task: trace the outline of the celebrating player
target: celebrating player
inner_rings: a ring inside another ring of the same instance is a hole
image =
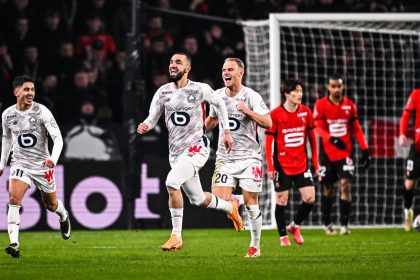
[[[226,200],[230,199],[233,191],[238,184],[242,189],[243,196],[250,222],[251,240],[250,246],[246,257],[260,257],[260,242],[262,219],[258,203],[258,193],[261,192],[262,180],[262,166],[261,149],[257,139],[257,125],[264,128],[269,129],[272,124],[268,109],[262,98],[258,93],[251,89],[242,85],[242,78],[244,74],[244,64],[239,58],[227,58],[224,63],[222,70],[222,77],[224,81],[225,87],[217,90],[216,93],[222,98],[226,105],[232,135],[235,145],[229,153],[223,143],[223,132],[219,130],[219,143],[217,153],[216,166],[212,180],[212,193],[217,196]],[[207,130],[211,130],[217,125],[219,112],[211,105],[209,117],[206,120],[206,126]]]
[[[327,235],[331,235],[336,234],[332,224],[330,215],[333,202],[333,187],[335,182],[339,181],[340,191],[340,221],[341,225],[340,234],[344,235],[350,233],[348,226],[349,226],[351,210],[351,191],[350,187],[354,172],[354,165],[351,156],[352,148],[351,133],[353,133],[362,150],[362,157],[360,162],[361,168],[368,168],[370,161],[370,155],[365,137],[358,119],[357,109],[353,101],[343,95],[344,89],[344,84],[342,76],[338,74],[330,75],[327,87],[328,95],[317,100],[314,106],[314,115],[317,134],[321,137],[320,150],[320,159],[321,165],[319,174],[323,189],[321,203],[322,218],[325,226],[325,231]]]
[[[14,258],[20,257],[19,235],[20,215],[21,202],[32,181],[41,192],[42,199],[46,208],[59,216],[61,234],[64,239],[70,238],[71,229],[69,216],[63,204],[56,196],[56,187],[53,167],[56,165],[63,146],[63,140],[58,126],[52,114],[44,105],[34,102],[35,92],[34,81],[31,77],[25,75],[16,77],[12,84],[17,103],[4,111],[2,115],[2,149],[0,163],[0,176],[2,175],[12,149],[13,152],[11,163],[9,186],[8,225],[8,230],[10,245],[4,250]],[[48,133],[51,137],[54,143],[51,156],[48,150]]]
[[[154,95],[150,108],[149,115],[146,120],[138,125],[137,132],[143,135],[155,126],[161,114],[165,111],[165,120],[169,133],[169,160],[172,168],[167,177],[166,184],[169,195],[169,207],[171,214],[173,227],[171,237],[161,248],[165,251],[182,250],[183,197],[181,191],[181,187],[193,205],[216,209],[226,212],[232,220],[237,231],[242,231],[242,219],[239,214],[237,204],[223,200],[207,192],[203,192],[198,173],[207,161],[209,154],[209,140],[204,134],[204,126],[205,112],[203,102],[207,102],[216,107],[220,114],[223,136],[223,143],[228,153],[232,149],[233,141],[230,133],[227,112],[223,100],[206,84],[188,80],[188,74],[191,69],[191,58],[187,53],[178,52],[171,57],[169,68],[169,74],[172,82],[161,86]]]
[[[269,178],[274,180],[276,195],[276,203],[275,216],[280,237],[280,246],[291,246],[286,230],[285,209],[288,203],[289,191],[292,187],[298,188],[302,202],[294,219],[287,228],[287,230],[293,234],[294,241],[298,244],[303,244],[304,240],[300,232],[300,225],[312,210],[315,200],[315,189],[311,172],[307,165],[308,158],[306,148],[306,142],[308,137],[310,143],[312,155],[312,165],[316,174],[318,170],[318,155],[316,138],[314,130],[315,126],[311,110],[306,106],[301,104],[303,93],[301,81],[289,79],[284,82],[281,88],[281,92],[283,104],[272,111],[271,116],[273,124],[271,129],[266,131],[266,152],[267,170]],[[273,141],[275,141],[273,154]]]
[[[406,176],[404,192],[404,213],[405,217],[404,222],[404,229],[407,231],[411,231],[413,227],[413,202],[415,186],[420,176],[420,89],[414,89],[412,92],[405,107],[400,121],[399,144],[405,148],[407,145],[407,130],[410,118],[412,113],[415,113],[414,132],[414,143],[411,145],[406,165]]]

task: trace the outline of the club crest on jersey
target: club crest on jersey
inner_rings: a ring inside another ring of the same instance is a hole
[[[198,90],[185,90],[185,92],[187,95],[187,99],[188,103],[192,103],[196,102],[197,98],[196,95],[199,93]]]

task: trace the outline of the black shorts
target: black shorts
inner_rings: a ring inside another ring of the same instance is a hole
[[[416,152],[413,144],[410,148],[410,149],[406,164],[406,178],[412,180],[417,180],[420,176],[420,153]]]
[[[336,161],[331,161],[325,156],[323,156],[320,162],[321,164],[319,171],[319,175],[321,178],[321,184],[331,184],[336,182],[340,179],[347,179],[352,180],[354,175],[354,163],[352,159],[348,157],[342,160]]]
[[[309,169],[306,171],[302,173],[295,175],[286,175],[281,167],[277,165],[276,168],[276,173],[274,181],[275,186],[275,190],[276,192],[280,192],[288,190],[294,187],[296,188],[300,188],[308,186],[314,186],[314,184],[311,171]],[[276,187],[276,183],[279,183],[280,187]]]

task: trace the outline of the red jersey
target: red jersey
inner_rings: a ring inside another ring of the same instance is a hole
[[[307,162],[308,158],[306,148],[307,137],[309,130],[316,128],[311,110],[306,105],[299,105],[298,109],[294,112],[288,112],[283,106],[279,106],[270,113],[272,121],[272,125],[271,129],[266,130],[267,137],[271,135],[275,137],[275,155],[285,174],[288,175],[296,175],[305,172],[307,169]],[[271,154],[266,154],[267,159],[268,171],[273,170],[272,158]],[[316,166],[313,168],[318,169],[317,162],[316,139],[312,151],[315,151],[316,156],[315,157]]]
[[[314,116],[316,127],[316,131],[321,138],[324,150],[326,155],[330,161],[338,161],[350,157],[352,149],[351,132],[353,131],[356,138],[362,150],[368,149],[368,147],[362,130],[358,120],[357,109],[353,101],[344,96],[339,104],[334,104],[327,96],[319,99],[315,102],[314,109]],[[345,149],[343,150],[339,149],[328,140],[332,137],[336,137],[343,141],[345,145]]]
[[[415,115],[414,130],[414,143],[416,151],[420,153],[420,89],[415,89],[411,93],[406,105],[402,116],[400,122],[400,135],[406,135],[409,121],[412,113],[416,114]]]

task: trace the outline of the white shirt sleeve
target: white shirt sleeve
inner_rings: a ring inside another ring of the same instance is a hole
[[[155,94],[152,100],[149,111],[149,115],[144,122],[144,123],[148,125],[149,129],[149,130],[155,127],[161,115],[164,110],[164,106],[159,103],[160,89],[155,93]]]
[[[5,113],[3,113],[2,116],[2,147],[0,163],[0,170],[4,170],[5,167],[9,158],[12,146],[12,138],[10,129],[5,126]]]
[[[269,114],[270,112],[269,108],[267,106],[261,96],[261,95],[256,92],[253,92],[251,99],[251,110],[258,114],[263,115]]]
[[[223,130],[224,129],[229,129],[228,113],[224,102],[222,98],[213,91],[209,85],[202,83],[201,82],[201,86],[203,91],[203,96],[204,100],[208,102],[216,108],[218,113],[219,122]]]
[[[50,159],[54,162],[54,165],[58,164],[57,163],[63,147],[63,141],[61,133],[55,119],[50,111],[45,107],[44,106],[43,114],[43,118],[44,124],[54,143]]]

